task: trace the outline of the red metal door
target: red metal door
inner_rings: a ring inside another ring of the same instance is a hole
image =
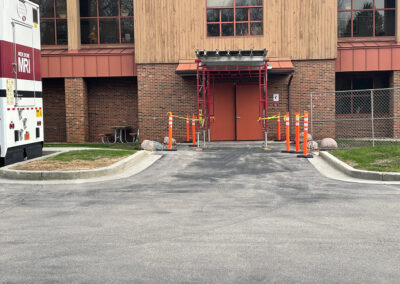
[[[214,91],[214,97],[215,119],[211,125],[211,139],[214,141],[230,141],[235,140],[235,100],[234,87],[233,83],[215,83]]]
[[[262,124],[258,122],[259,114],[259,86],[256,84],[238,84],[236,87],[236,120],[237,140],[263,140],[264,136]]]

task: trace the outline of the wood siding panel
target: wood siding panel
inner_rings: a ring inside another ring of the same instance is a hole
[[[194,50],[199,49],[248,49],[252,48],[259,49],[268,48],[270,57],[289,57],[294,60],[321,59],[331,59],[336,58],[337,48],[337,0],[264,0],[264,36],[250,37],[236,37],[216,38],[206,37],[206,0],[175,0],[171,1],[159,0],[135,0],[135,27],[136,63],[175,63],[183,59],[195,59]]]

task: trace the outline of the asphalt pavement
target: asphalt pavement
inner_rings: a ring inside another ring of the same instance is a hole
[[[95,183],[58,185],[0,183],[0,283],[289,283],[398,283],[400,278],[400,185],[362,184],[332,180],[320,174],[308,161],[289,154],[281,154],[276,146],[269,152],[262,150],[259,144],[249,143],[212,144],[210,148],[199,152],[183,148],[176,152],[166,152],[161,159],[144,171],[129,178]]]

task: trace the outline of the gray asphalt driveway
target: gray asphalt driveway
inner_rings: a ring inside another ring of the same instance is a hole
[[[101,283],[108,282],[153,283],[349,283],[397,283],[400,278],[400,186],[357,184],[334,181],[320,175],[308,161],[274,151],[266,153],[253,145],[240,144],[236,147],[214,147],[203,152],[183,151],[168,153],[146,171],[127,179],[102,183],[78,185],[22,185],[0,184],[0,282],[29,282],[36,283],[72,282]]]

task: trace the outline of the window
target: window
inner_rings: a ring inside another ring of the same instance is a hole
[[[252,36],[263,35],[263,0],[207,0],[207,34],[209,37],[232,36]]]
[[[81,29],[81,40],[82,44],[109,44],[132,43],[134,42],[134,21],[133,17],[134,13],[133,0],[81,0],[80,3]]]
[[[396,0],[338,0],[338,37],[342,38],[347,37],[370,37],[391,36],[395,36],[395,12],[396,6],[395,4]]]
[[[40,12],[41,20],[40,18],[41,32],[41,41],[42,45],[68,45],[67,17],[66,0],[33,0],[33,2],[40,5]]]
[[[382,73],[376,73],[367,75],[354,73],[355,74],[343,73],[338,73],[336,76],[336,91],[341,91],[336,93],[336,114],[371,114],[371,93],[370,89],[380,89],[389,88],[389,74],[385,72]],[[374,102],[374,112],[377,114],[387,114],[390,110],[390,103],[391,93],[387,90],[376,90],[373,92]]]

